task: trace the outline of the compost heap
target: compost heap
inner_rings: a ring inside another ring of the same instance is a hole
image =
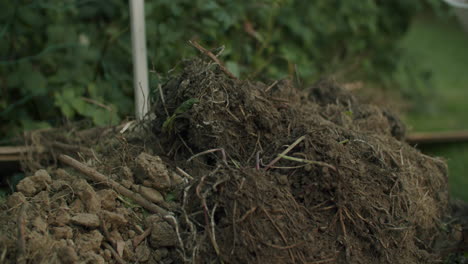
[[[159,95],[149,120],[136,125],[106,129],[64,130],[36,133],[28,138],[30,144],[43,147],[47,152],[40,155],[30,153],[24,164],[32,173],[18,184],[17,191],[2,205],[0,249],[0,261],[27,263],[339,263],[432,263],[442,260],[436,245],[447,236],[440,228],[442,219],[448,212],[447,169],[443,161],[423,155],[402,141],[404,129],[398,118],[375,106],[362,104],[334,84],[323,81],[308,89],[298,90],[287,81],[281,81],[268,85],[238,80],[225,74],[218,64],[196,59],[185,63],[180,73],[170,78],[165,85],[155,92]]]

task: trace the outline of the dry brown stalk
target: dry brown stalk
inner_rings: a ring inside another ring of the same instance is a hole
[[[217,57],[211,52],[203,47],[198,43],[194,40],[190,40],[189,43],[194,47],[204,54],[210,58],[217,64],[218,64],[222,71],[227,74],[230,78],[235,79],[237,80],[238,78],[231,73]]]
[[[246,218],[254,212],[256,211],[257,207],[253,207],[250,209],[238,220],[235,222],[238,223],[243,222]]]
[[[116,182],[106,176],[76,160],[69,156],[61,154],[58,158],[60,161],[74,168],[84,174],[90,179],[97,183],[103,184],[113,189],[122,195],[132,199],[138,204],[150,212],[158,214],[164,217],[165,216],[171,214],[171,213],[164,209],[150,202],[144,198],[139,194],[135,193]]]
[[[21,264],[25,264],[27,262],[26,249],[25,235],[26,223],[26,213],[27,205],[28,204],[24,203],[21,208],[17,219],[18,230],[17,249],[17,255],[16,257],[17,263]]]
[[[271,167],[282,158],[282,156],[286,155],[289,152],[302,141],[305,139],[305,136],[302,136],[299,138],[294,142],[280,154],[265,167],[265,170],[267,170]]]
[[[137,236],[133,239],[133,245],[135,249],[147,236],[151,234],[152,227],[151,226],[149,227],[144,231],[145,232]]]

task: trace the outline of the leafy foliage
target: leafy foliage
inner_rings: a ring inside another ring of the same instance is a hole
[[[199,102],[198,99],[194,98],[190,98],[184,102],[179,106],[177,108],[174,112],[173,115],[167,118],[162,127],[163,131],[169,132],[173,130],[174,128],[174,124],[176,119],[191,109],[193,105]]]
[[[419,1],[415,0],[310,1],[290,0],[235,1],[217,0],[158,0],[146,2],[147,35],[150,64],[154,71],[165,73],[182,58],[197,53],[186,44],[189,39],[196,39],[209,48],[225,45],[224,60],[228,68],[235,74],[242,77],[282,78],[288,76],[297,76],[307,81],[316,80],[320,75],[355,67],[373,77],[378,77],[392,70],[398,57],[392,45],[405,31],[413,14],[428,4],[439,10],[440,1],[434,0]],[[101,1],[95,0],[19,0],[0,2],[0,87],[2,94],[0,101],[0,120],[3,124],[0,135],[7,135],[25,129],[48,127],[64,120],[89,119],[98,125],[114,124],[124,117],[132,114],[132,89],[131,42],[128,1],[118,0]],[[151,86],[158,82],[158,73],[151,76]]]

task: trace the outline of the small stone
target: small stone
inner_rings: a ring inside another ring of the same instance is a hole
[[[286,185],[287,185],[288,181],[288,179],[287,175],[280,175],[277,177],[279,184]]]
[[[9,208],[13,208],[18,207],[22,204],[26,202],[26,198],[23,193],[19,192],[16,192],[14,193],[8,197],[7,204]]]
[[[46,170],[42,169],[36,171],[34,175],[30,177],[32,181],[33,181],[36,189],[39,190],[45,190],[49,184],[50,185],[52,182],[52,180],[49,174]]]
[[[176,246],[177,244],[177,236],[172,226],[167,223],[168,222],[163,221],[159,221],[159,222],[153,224],[151,231],[150,240],[150,244],[151,244],[153,248],[165,247]]]
[[[33,199],[33,201],[40,205],[40,206],[44,208],[48,208],[50,205],[50,203],[49,192],[45,191],[40,191]]]
[[[74,224],[84,226],[90,228],[95,228],[99,227],[100,223],[99,217],[97,215],[93,214],[81,213],[82,214],[78,214],[71,218],[71,222]]]
[[[64,227],[55,227],[51,228],[51,232],[56,239],[71,239],[73,236],[73,230],[71,227],[67,226],[62,226]]]
[[[168,253],[168,250],[165,248],[161,248],[156,250],[155,250],[153,254],[153,259],[158,262],[167,257]]]
[[[176,173],[171,173],[172,183],[173,186],[179,185],[183,183],[184,183],[184,179]]]
[[[103,218],[105,223],[108,224],[112,225],[113,228],[119,227],[127,224],[128,222],[126,218],[123,215],[112,212],[106,210],[102,210],[100,213],[100,214]]]
[[[114,190],[110,189],[105,189],[97,192],[96,192],[100,201],[102,209],[109,210],[111,211],[115,209],[116,205],[117,194]]]
[[[163,162],[160,157],[150,155],[143,152],[139,155],[138,155],[135,161],[136,163],[136,173],[137,177],[140,177],[142,181],[145,180],[150,180],[153,187],[159,190],[168,188],[172,186],[170,174],[166,166]]]
[[[77,253],[76,252],[74,248],[70,246],[65,246],[57,249],[57,254],[58,258],[62,264],[73,264],[77,263],[78,259]]]
[[[154,214],[147,216],[144,221],[145,225],[145,229],[152,226],[155,223],[157,223],[164,220],[161,217],[161,216]]]
[[[160,192],[152,188],[147,187],[143,186],[138,186],[137,189],[140,194],[145,198],[152,202],[157,203],[163,201],[164,201],[164,199]]]
[[[458,224],[454,224],[452,228],[452,236],[453,240],[457,242],[461,242],[463,239],[463,230],[462,225]]]
[[[92,186],[88,184],[85,180],[81,179],[79,180],[74,182],[73,186],[78,195],[85,206],[85,207],[89,213],[94,213],[100,210],[101,206],[100,201],[96,193],[92,187]]]
[[[18,191],[22,193],[26,196],[30,197],[35,195],[38,191],[35,187],[35,186],[34,182],[29,178],[31,177],[26,177],[18,183],[16,187]]]
[[[103,253],[103,257],[106,262],[110,262],[111,258],[112,258],[112,254],[110,250],[109,249],[105,249]]]

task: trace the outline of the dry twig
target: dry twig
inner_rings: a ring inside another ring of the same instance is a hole
[[[114,249],[113,247],[106,242],[103,242],[104,247],[110,250],[110,251],[112,255],[119,264],[126,264],[126,263],[119,255]]]
[[[282,158],[281,156],[285,155],[289,152],[302,141],[305,139],[305,136],[302,136],[299,138],[294,142],[286,149],[273,160],[265,167],[265,170],[267,170],[271,167]]]
[[[133,245],[135,249],[145,238],[151,234],[152,227],[150,226],[141,234],[137,236],[133,239]]]
[[[275,86],[278,82],[278,80],[275,81],[269,86],[265,89],[265,92],[267,92]]]
[[[257,207],[253,207],[250,209],[238,220],[235,222],[238,223],[243,222],[247,217],[256,211]]]
[[[17,263],[21,264],[25,264],[27,262],[26,249],[25,235],[26,223],[26,217],[27,203],[23,203],[23,204],[19,212],[19,214],[17,220],[18,228],[17,249],[17,255],[16,257]]]
[[[82,100],[91,104],[93,104],[100,107],[105,109],[109,111],[110,112],[114,111],[113,110],[112,107],[109,106],[95,100],[85,97],[80,97]]]
[[[100,219],[100,220],[102,232],[107,241],[109,241],[110,245],[116,249],[117,248],[117,244],[115,240],[111,237],[104,220],[101,216]]]
[[[237,77],[232,74],[217,57],[211,52],[203,47],[198,43],[194,40],[190,40],[189,43],[194,47],[204,54],[210,58],[217,64],[218,64],[222,71],[227,74],[230,78],[235,79],[237,79]]]
[[[92,180],[97,183],[101,183],[115,190],[120,194],[129,198],[133,200],[138,204],[150,212],[159,214],[163,216],[170,215],[171,213],[164,209],[150,202],[144,198],[139,194],[135,193],[116,182],[106,176],[74,159],[69,156],[61,154],[58,159],[62,162],[74,168],[87,176]]]
[[[327,163],[319,161],[314,161],[298,158],[285,155],[281,154],[278,156],[281,157],[281,158],[293,161],[301,162],[309,164],[317,165],[330,168],[331,169],[335,171],[336,171],[336,168],[333,166]]]

